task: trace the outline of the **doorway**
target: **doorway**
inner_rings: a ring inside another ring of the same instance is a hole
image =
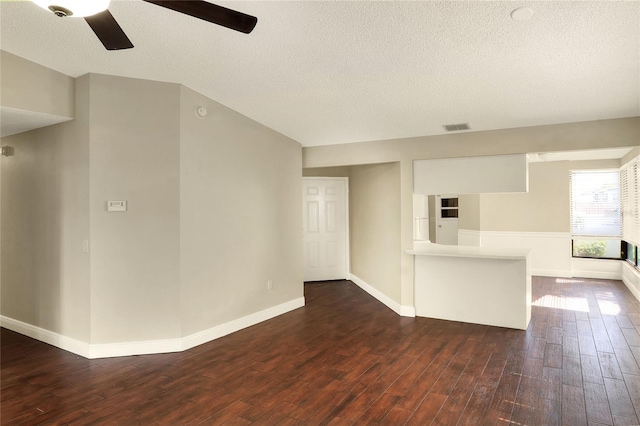
[[[303,178],[303,219],[304,241],[304,281],[322,281],[348,278],[348,261],[349,257],[348,248],[348,178]]]

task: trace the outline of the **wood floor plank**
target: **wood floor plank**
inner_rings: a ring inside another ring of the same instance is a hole
[[[544,360],[543,365],[547,367],[560,368],[562,367],[562,361],[563,357],[562,352],[562,346],[557,344],[546,344],[544,352]]]
[[[595,343],[592,336],[578,335],[579,347],[579,351],[581,355],[593,356],[597,356],[597,351]]]
[[[393,406],[389,411],[385,417],[381,420],[380,424],[385,425],[404,425],[414,413],[413,411],[404,409],[397,406]]]
[[[539,382],[539,397],[556,401],[562,401],[562,387],[563,383],[562,368],[544,367],[542,375]]]
[[[548,399],[540,398],[540,424],[547,426],[557,426],[561,425],[562,414],[562,410],[561,401]]]
[[[408,424],[424,425],[431,424],[432,420],[436,417],[442,406],[449,396],[433,393],[429,393],[412,416],[408,419]]]
[[[572,386],[564,384],[563,387],[562,416],[562,420],[563,424],[572,425],[587,424],[587,419],[584,395],[584,391],[582,387]]]
[[[584,384],[584,394],[588,421],[608,425],[612,425],[613,421],[609,407],[608,398],[604,384],[597,384],[588,382]]]
[[[541,423],[540,400],[537,389],[530,387],[521,385],[518,391],[513,412],[511,417],[511,421],[516,424],[527,425],[536,425]]]
[[[626,340],[628,345],[631,346],[640,347],[640,335],[636,330],[635,328],[622,328],[622,333],[624,336]]]
[[[124,424],[346,425],[359,424],[407,425],[440,424],[476,425],[539,424],[639,425],[640,408],[640,304],[621,281],[597,279],[558,280],[551,277],[534,277],[532,284],[533,297],[586,298],[590,312],[533,306],[530,327],[525,331],[425,318],[400,317],[348,280],[305,284],[305,307],[183,352],[89,360],[4,329],[0,330],[0,421],[1,425],[62,424]]]
[[[604,383],[601,371],[599,360],[597,356],[592,356],[584,355],[580,357],[581,365],[583,383],[584,382],[602,384]]]
[[[627,418],[636,418],[636,413],[634,408],[625,383],[623,380],[610,379],[608,378],[604,380],[605,382],[605,387],[612,415]]]
[[[640,369],[631,350],[627,349],[615,349],[615,353],[621,372],[637,376],[640,375]]]
[[[623,376],[618,364],[618,362],[615,353],[603,352],[599,352],[598,357],[603,377],[608,378],[618,379],[622,380]]]
[[[459,420],[459,425],[477,425],[483,420],[497,389],[507,360],[492,355],[480,377],[466,406]]]
[[[624,381],[626,385],[630,398],[635,409],[638,414],[640,411],[640,376],[636,376],[625,374],[624,377]]]
[[[578,338],[576,337],[564,335],[563,338],[563,356],[566,357],[578,358],[580,355]]]
[[[576,387],[582,387],[582,370],[580,362],[580,358],[564,357],[563,362],[563,384]]]

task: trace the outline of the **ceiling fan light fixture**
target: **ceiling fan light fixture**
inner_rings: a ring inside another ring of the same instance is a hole
[[[36,4],[44,9],[48,10],[60,17],[66,17],[70,16],[77,17],[84,17],[94,15],[107,9],[111,0],[31,0]]]

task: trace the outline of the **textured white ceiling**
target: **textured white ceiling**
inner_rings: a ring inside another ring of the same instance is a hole
[[[133,50],[106,52],[83,19],[60,19],[29,2],[0,2],[0,48],[74,77],[93,72],[173,82],[183,84],[307,146],[440,134],[444,124],[468,122],[473,131],[624,117],[640,115],[640,2],[636,1],[500,1],[291,1],[215,2],[259,17],[256,29],[248,36],[137,0],[112,1],[110,10],[135,45]],[[512,20],[509,15],[514,8],[526,5],[535,11],[531,20],[520,22]]]

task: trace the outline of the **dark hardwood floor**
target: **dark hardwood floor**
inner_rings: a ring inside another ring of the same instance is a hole
[[[534,277],[534,298],[536,305],[528,332],[423,318],[401,318],[350,282],[313,283],[305,285],[306,307],[182,353],[88,360],[4,329],[1,335],[1,424],[142,424],[196,424],[317,425],[321,424],[458,425],[639,425],[640,414],[640,304],[619,281]]]

